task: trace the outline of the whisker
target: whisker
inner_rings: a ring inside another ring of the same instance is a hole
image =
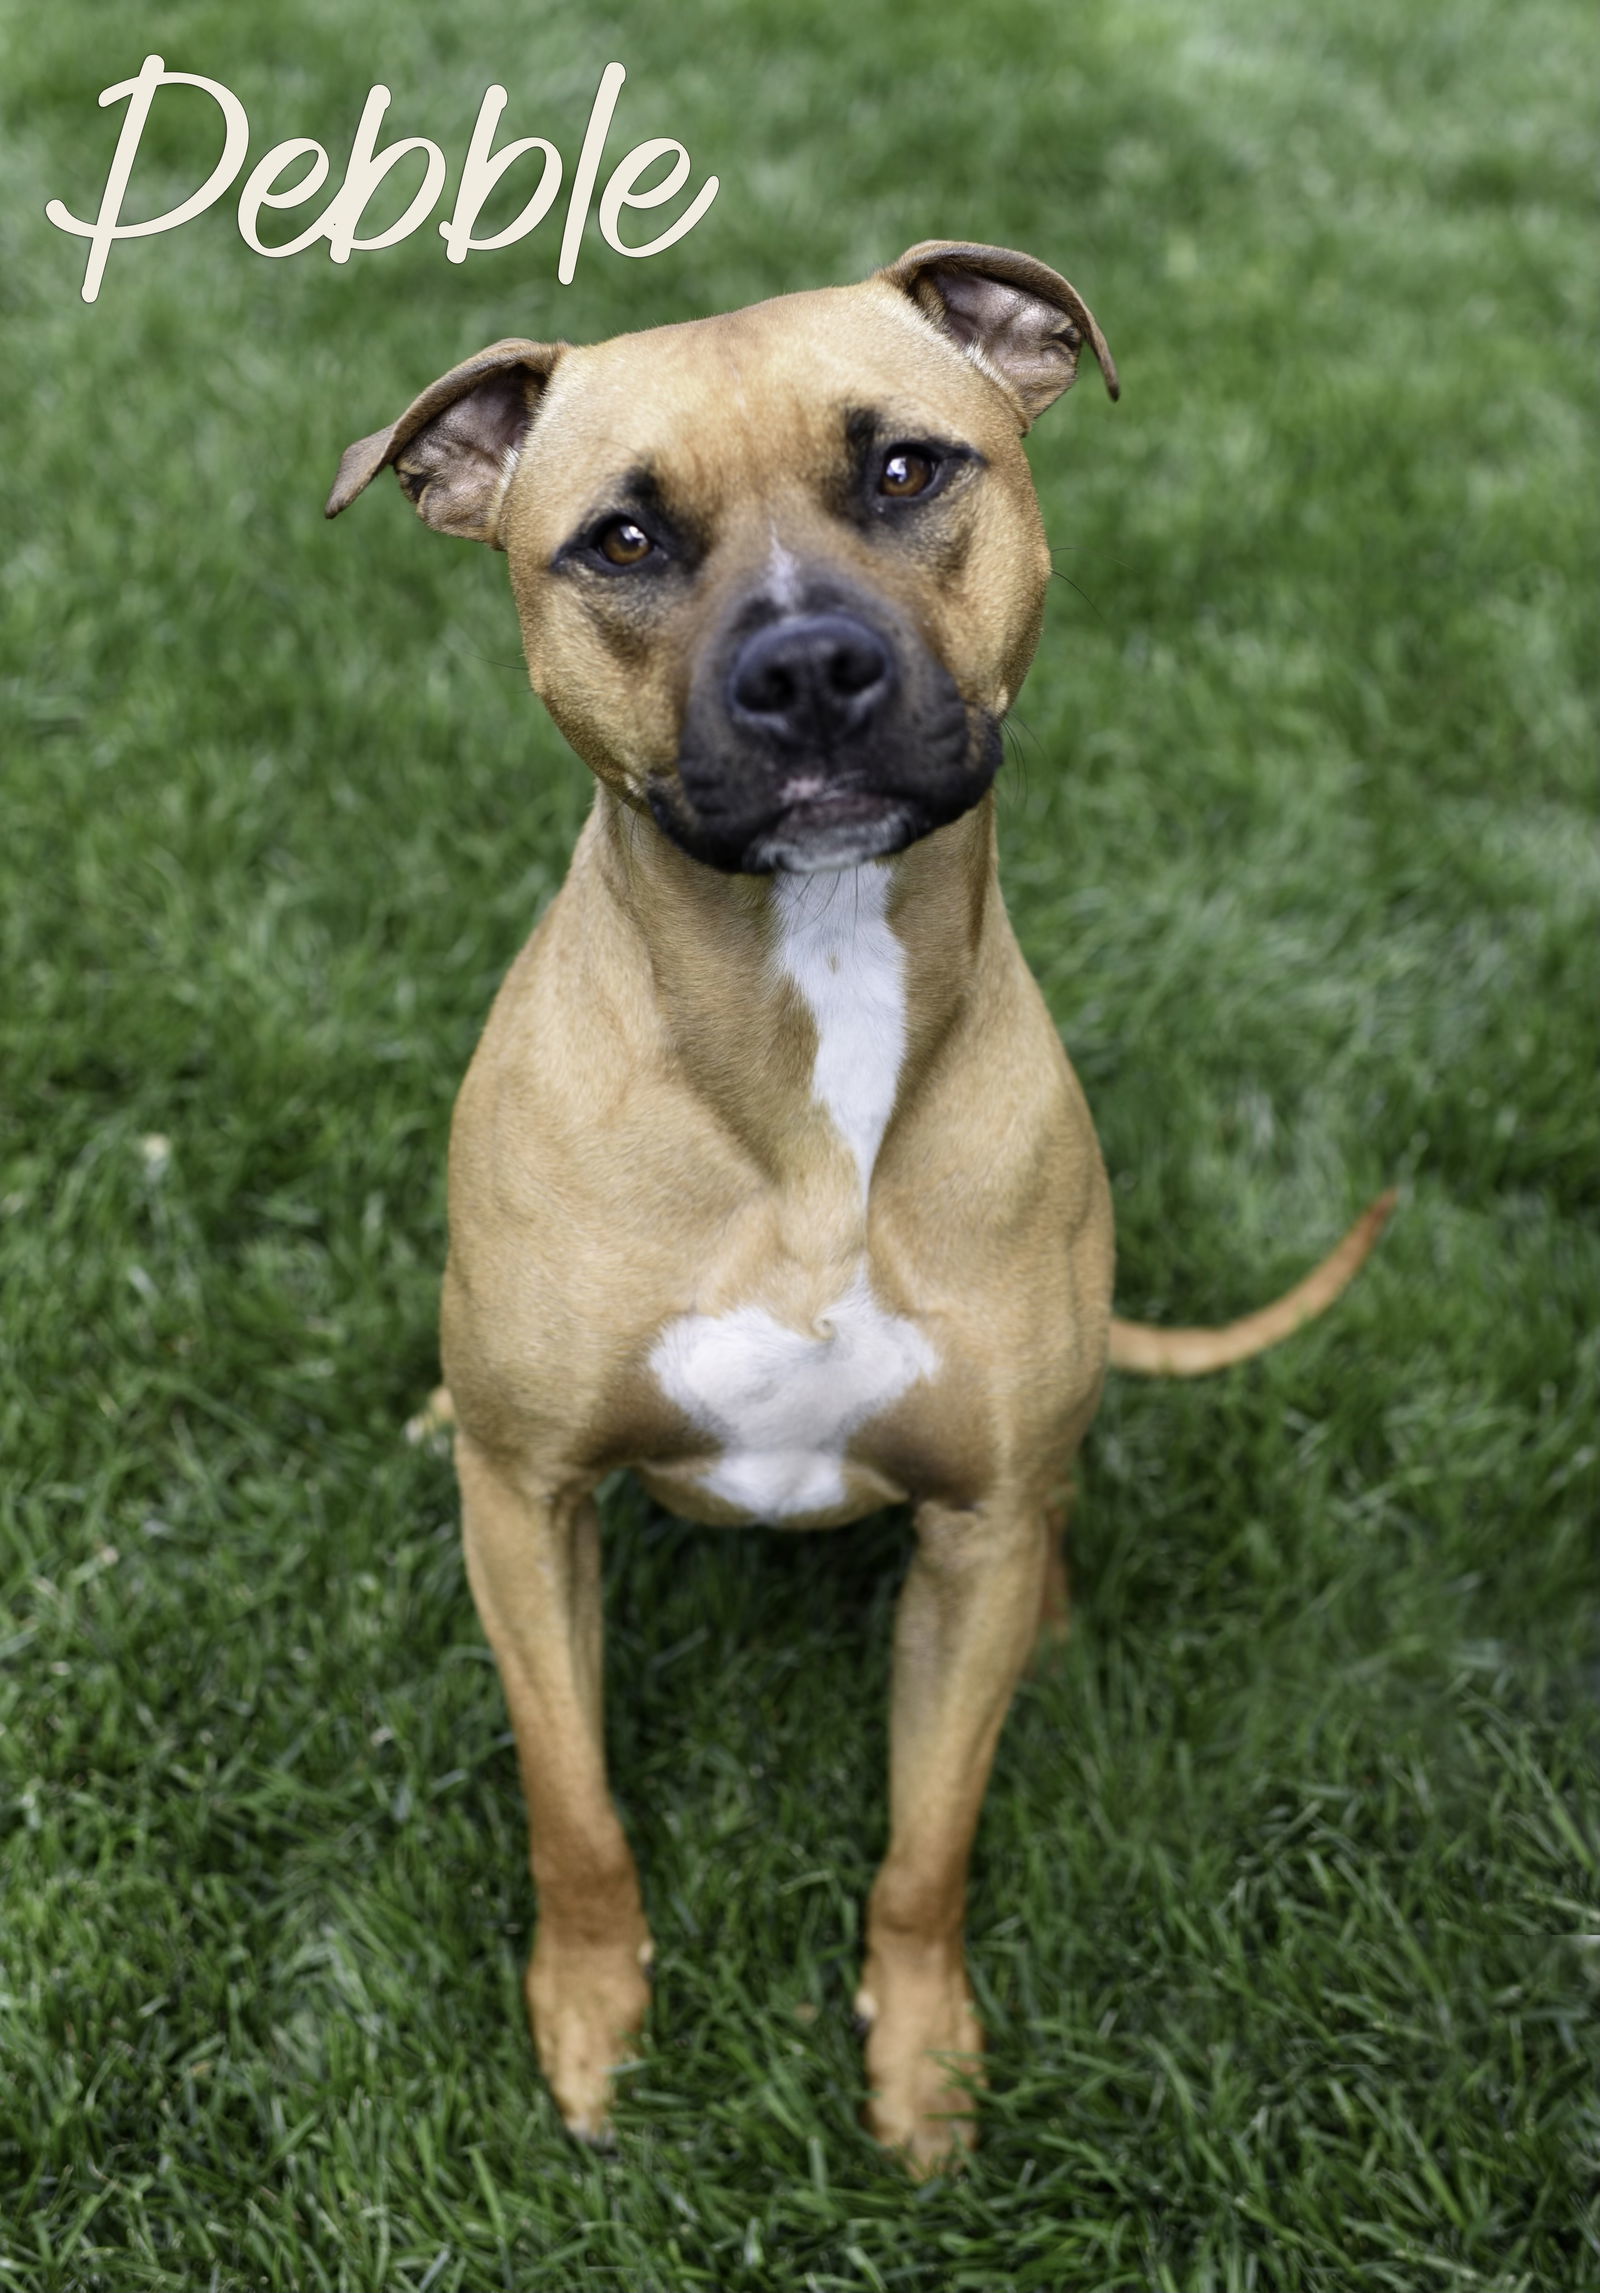
[[[1028,789],[1027,757],[1022,738],[1023,732],[1028,729],[1009,715],[1002,723],[1002,735],[1008,751],[1008,758],[1015,766],[1015,778],[1020,780],[1020,797],[1025,803]],[[1001,788],[1002,796],[1009,796],[1011,783],[1007,781]]]
[[[517,672],[526,678],[527,662],[520,656],[513,658],[503,657],[483,649],[458,636],[453,639],[452,649],[494,668]]]
[[[1109,625],[1104,614],[1078,583],[1058,568],[1051,567],[1051,577],[1063,580],[1070,586],[1104,625]]]
[[[1043,749],[1038,735],[1030,723],[1012,710],[1006,721],[1008,729],[1014,728],[1020,736],[1025,734],[1035,751],[1042,755]]]
[[[1062,554],[1094,556],[1096,560],[1129,571],[1132,562],[1098,548],[1092,550],[1086,545],[1056,544],[1048,546],[1048,554],[1052,557]]]

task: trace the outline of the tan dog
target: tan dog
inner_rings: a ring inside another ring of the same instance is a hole
[[[442,1333],[472,1589],[500,1668],[518,1744],[540,1918],[526,1991],[542,2067],[568,2126],[592,2138],[606,2126],[611,2068],[630,2051],[646,2010],[651,1945],[634,1864],[605,1781],[597,1482],[628,1465],[663,1504],[698,1521],[829,1528],[909,1498],[918,1542],[895,1622],[890,1847],[871,1894],[861,1992],[874,2132],[924,2171],[973,2138],[967,2087],[981,2046],[961,1945],[968,1853],[999,1730],[1042,1617],[1063,1599],[1056,1506],[1112,1361],[1191,1373],[1257,1349],[1336,1295],[1376,1236],[1380,1204],[1298,1292],[1231,1331],[1166,1334],[1111,1322],[1112,1207],[1087,1106],[1010,928],[997,885],[992,791],[1003,719],[1034,654],[1050,563],[1021,438],[1091,350],[1114,397],[1111,353],[1072,286],[1023,254],[928,241],[870,279],[583,348],[505,340],[455,368],[341,461],[330,517],[390,463],[426,523],[506,551],[533,685],[600,785],[568,878],[501,990],[456,1108]]]

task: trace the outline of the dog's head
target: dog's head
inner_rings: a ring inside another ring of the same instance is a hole
[[[392,425],[347,449],[326,512],[335,516],[388,464],[427,524],[506,551],[533,684],[566,737],[594,771],[694,857],[731,872],[831,869],[898,850],[967,810],[990,786],[1000,759],[1000,726],[1037,644],[1049,561],[1021,436],[1072,380],[1086,342],[1115,397],[1115,366],[1092,315],[1067,281],[1024,254],[962,243],[924,242],[860,285],[798,293],[717,317],[620,337],[592,347],[501,341],[439,378]]]

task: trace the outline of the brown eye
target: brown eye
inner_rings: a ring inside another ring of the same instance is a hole
[[[929,455],[908,448],[900,448],[892,452],[885,460],[879,482],[879,492],[887,496],[903,499],[919,495],[926,491],[933,481],[936,465]]]
[[[596,536],[594,545],[608,562],[620,568],[638,564],[651,553],[655,545],[648,534],[632,520],[617,518],[610,523]]]

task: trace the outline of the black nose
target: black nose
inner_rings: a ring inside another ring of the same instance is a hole
[[[860,619],[843,612],[791,616],[771,624],[746,639],[735,656],[728,682],[729,707],[735,721],[792,747],[826,748],[865,729],[893,688],[894,664],[887,643]]]

